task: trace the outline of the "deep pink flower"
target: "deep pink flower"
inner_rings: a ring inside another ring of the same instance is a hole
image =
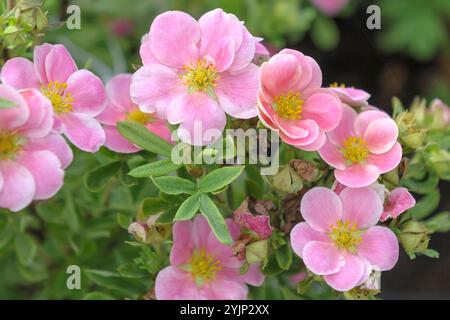
[[[38,91],[34,89],[27,89],[19,92],[8,86],[0,85],[0,99],[12,102],[15,106],[0,110],[0,207],[14,211],[18,211],[29,205],[32,200],[41,200],[51,198],[63,185],[64,170],[72,160],[72,151],[60,135],[51,133],[53,124],[52,109],[49,101]]]
[[[96,152],[104,143],[105,135],[101,126],[95,118],[105,108],[105,91],[101,80],[89,71],[85,70],[78,70],[74,61],[67,49],[62,45],[43,44],[34,49],[34,63],[24,58],[14,58],[7,61],[4,66],[1,73],[1,81],[6,84],[18,89],[34,88],[39,90],[51,101],[54,112],[54,129],[63,133],[76,146],[80,149],[89,152]]]
[[[389,218],[397,218],[401,214],[407,210],[415,206],[416,201],[406,188],[400,187],[391,191],[385,201],[384,206],[384,210],[380,220],[383,221],[387,220]]]
[[[329,87],[333,92],[337,94],[340,99],[344,104],[354,107],[358,107],[365,108],[369,107],[368,101],[371,96],[370,94],[363,90],[352,87],[348,87],[341,85],[342,86],[337,85],[333,85]]]
[[[142,149],[134,145],[124,138],[119,132],[116,127],[117,122],[127,120],[134,121],[144,125],[151,131],[167,141],[171,142],[171,133],[167,126],[166,121],[160,119],[154,114],[144,113],[131,101],[130,94],[131,74],[120,74],[113,77],[106,85],[106,89],[109,99],[105,110],[96,118],[103,124],[106,137],[105,146],[113,151],[123,153],[133,153]]]
[[[349,1],[350,0],[312,0],[312,3],[323,13],[328,16],[334,16],[340,13],[345,7]]]
[[[315,60],[297,51],[289,49],[284,49],[262,65],[260,75],[260,89],[258,95],[258,116],[265,126],[273,130],[279,129],[279,135],[284,142],[304,150],[317,150],[323,145],[326,139],[325,132],[335,129],[341,118],[341,102],[330,89],[321,88],[322,80],[321,70]]]
[[[149,33],[143,38],[140,50],[143,66],[133,75],[131,94],[133,101],[140,107],[141,111],[149,113],[156,112],[172,124],[180,124],[178,134],[182,141],[196,145],[207,145],[215,140],[211,137],[203,137],[202,134],[208,129],[221,133],[226,123],[226,113],[236,118],[248,119],[256,116],[256,94],[258,87],[258,76],[259,68],[250,62],[254,59],[256,40],[235,15],[225,13],[222,9],[216,9],[205,14],[197,21],[187,14],[179,11],[170,11],[157,16],[151,25]],[[202,128],[196,129],[200,124]]]
[[[156,278],[155,289],[157,300],[203,300],[207,299],[224,300],[246,299],[248,291],[246,283],[259,287],[265,279],[256,264],[251,264],[246,274],[240,275],[240,269],[244,262],[233,255],[232,247],[220,243],[212,232],[207,221],[203,216],[197,215],[193,221],[175,222],[173,229],[174,241],[170,256],[171,266],[167,267],[160,271]],[[227,219],[228,227],[234,241],[239,237],[239,227]]]
[[[321,187],[316,187],[306,193],[302,198],[300,210],[305,221],[298,224],[291,230],[291,244],[294,252],[300,256],[309,270],[318,275],[322,275],[325,281],[334,289],[340,291],[347,291],[365,282],[369,277],[372,271],[386,271],[392,269],[398,260],[399,248],[397,238],[391,230],[385,227],[375,226],[379,220],[383,210],[383,203],[373,188],[344,189],[339,195],[328,189]]]
[[[355,188],[367,186],[373,183],[378,179],[379,175],[387,172],[395,168],[400,162],[402,155],[402,149],[400,145],[397,141],[398,133],[398,128],[396,124],[386,113],[374,110],[366,111],[358,114],[350,107],[343,105],[343,115],[342,120],[338,126],[334,130],[327,133],[327,140],[319,151],[320,155],[328,164],[335,168],[334,174],[337,180],[346,186]]]

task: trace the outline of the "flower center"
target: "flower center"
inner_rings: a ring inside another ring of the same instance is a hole
[[[274,108],[280,116],[286,119],[298,120],[301,119],[302,108],[304,101],[301,97],[299,93],[295,93],[289,92],[289,93],[275,97],[273,106]]]
[[[60,83],[56,81],[51,81],[46,87],[44,86],[41,87],[41,91],[51,102],[53,107],[56,114],[60,114],[67,113],[73,111],[73,107],[72,104],[74,100],[70,93],[66,92],[67,87],[67,83]]]
[[[350,224],[347,220],[346,222],[338,221],[337,225],[332,227],[332,231],[328,235],[337,247],[341,249],[345,249],[351,252],[356,252],[357,246],[361,241],[362,239],[361,235],[361,231],[356,229],[356,224]]]
[[[362,138],[358,137],[350,136],[345,140],[344,145],[341,151],[346,159],[352,163],[360,163],[367,159],[369,153],[366,142]]]
[[[216,81],[219,76],[217,71],[214,66],[203,59],[198,61],[196,66],[183,66],[184,73],[180,77],[185,85],[189,87],[189,92],[205,91],[211,88],[216,86]]]
[[[23,138],[20,137],[17,133],[13,132],[0,130],[0,160],[4,160],[9,159],[13,157],[22,149],[23,143]]]
[[[209,282],[215,278],[218,271],[221,270],[220,261],[211,255],[206,253],[205,248],[200,250],[194,250],[193,254],[186,269],[185,270],[190,272],[195,280],[197,285],[200,286],[205,282]]]
[[[152,118],[152,114],[148,113],[145,113],[139,110],[135,110],[130,112],[127,114],[127,119],[131,121],[139,123],[144,125],[148,123]]]

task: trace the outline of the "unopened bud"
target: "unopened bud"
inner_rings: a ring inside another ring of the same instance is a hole
[[[415,221],[408,221],[403,227],[399,236],[399,239],[403,246],[407,254],[411,257],[415,257],[415,253],[420,253],[428,248],[430,231],[422,223]]]
[[[144,223],[138,222],[134,222],[130,224],[128,228],[128,231],[137,241],[145,243],[147,239],[147,233],[148,229],[146,225]]]
[[[268,240],[260,240],[262,241],[258,241],[251,244],[246,247],[246,260],[249,264],[262,262],[266,257],[268,252]]]
[[[426,137],[426,132],[424,129],[418,128],[415,116],[412,112],[406,111],[399,114],[395,119],[396,122],[399,128],[399,137],[403,144],[413,149],[416,149],[423,145]]]

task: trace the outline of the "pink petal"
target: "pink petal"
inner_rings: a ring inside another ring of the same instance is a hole
[[[163,120],[154,120],[150,122],[145,126],[150,130],[150,131],[156,134],[160,137],[169,142],[171,142],[171,138],[172,134],[168,127],[167,121]]]
[[[345,261],[342,267],[339,272],[333,274],[325,275],[324,279],[329,286],[338,291],[348,291],[354,288],[360,281],[364,277],[366,269],[365,264],[363,259],[357,256],[348,253],[345,257]]]
[[[373,266],[374,270],[381,271],[386,271],[392,269],[398,261],[399,251],[399,246],[398,241],[394,233],[388,228],[379,226],[375,226],[368,229],[362,236],[362,240],[358,247],[358,254],[368,260]]]
[[[95,118],[101,123],[105,125],[114,126],[115,126],[117,122],[122,121],[126,119],[126,111],[109,100],[106,104],[106,105],[105,109]]]
[[[256,41],[255,48],[255,57],[269,57],[270,55],[270,53],[266,46],[262,43],[262,40],[264,39],[260,38],[254,37]]]
[[[398,133],[398,128],[395,122],[391,119],[381,119],[373,121],[369,124],[366,130],[363,138],[366,142],[368,148],[371,153],[380,154],[384,153],[390,150],[397,141]]]
[[[320,128],[321,128],[325,131],[329,131],[335,129],[338,125],[341,119],[342,115],[342,108],[340,100],[333,95],[327,93],[323,91],[320,91],[309,96],[306,100],[303,106],[303,110],[302,115],[305,119],[311,119],[317,122]]]
[[[42,150],[46,150],[50,151],[57,156],[60,162],[63,169],[69,166],[73,159],[73,153],[71,149],[65,140],[60,134],[56,134],[52,133],[43,138],[37,139],[33,139],[29,140],[25,146],[26,150],[30,151],[30,152]]]
[[[170,266],[161,270],[158,274],[155,281],[155,292],[157,300],[197,300],[202,298],[197,287],[190,274],[186,272],[182,271],[175,267]]]
[[[321,129],[320,128],[318,137],[314,141],[309,144],[303,145],[302,144],[298,145],[293,145],[296,147],[303,150],[308,151],[316,151],[320,149],[323,146],[327,139],[326,140],[326,135],[324,131]]]
[[[72,74],[67,81],[67,89],[66,91],[70,93],[74,100],[72,104],[75,113],[82,113],[94,117],[101,113],[104,110],[106,101],[106,93],[101,80],[91,72],[86,70],[79,70]]]
[[[0,84],[0,98],[14,103],[15,107],[4,109],[0,109],[0,129],[15,129],[24,125],[28,121],[30,113],[29,108],[26,102],[22,96],[15,90],[11,87],[4,85]]]
[[[193,253],[195,246],[192,233],[193,229],[193,225],[192,221],[179,221],[174,224],[172,232],[174,241],[170,255],[170,263],[175,266],[185,264],[189,262]]]
[[[352,224],[356,224],[357,229],[364,229],[375,225],[379,220],[383,210],[383,203],[375,190],[369,187],[363,188],[346,188],[339,194],[343,207],[343,220]]]
[[[322,83],[322,74],[319,66],[316,61],[312,57],[306,56],[302,53],[296,50],[290,49],[284,49],[279,52],[282,54],[291,54],[295,56],[301,65],[302,71],[300,83],[300,90],[303,91],[307,89],[317,89],[321,87]]]
[[[20,92],[27,103],[29,107],[30,116],[29,116],[28,120],[20,129],[21,134],[29,138],[40,138],[44,137],[48,135],[52,129],[53,125],[53,108],[49,100],[45,97],[38,91],[35,89],[27,89]]]
[[[103,127],[105,134],[105,141],[104,145],[109,149],[115,152],[122,153],[132,153],[139,152],[141,149],[137,147],[124,138],[119,132],[115,126],[104,125]]]
[[[364,137],[366,131],[368,127],[373,121],[383,119],[390,119],[390,118],[385,112],[376,110],[368,110],[370,111],[365,111],[359,114],[355,120],[354,126],[355,132],[357,136]]]
[[[196,215],[192,223],[193,223],[192,228],[192,237],[196,248],[206,248],[207,246],[209,237],[212,232],[212,231],[206,219],[201,215]]]
[[[96,119],[85,114],[79,113],[68,113],[60,117],[65,126],[65,134],[70,141],[78,148],[86,152],[97,152],[102,145],[104,145],[105,139],[105,134],[102,127]]]
[[[337,146],[342,146],[347,138],[351,136],[355,136],[354,127],[354,123],[357,117],[357,112],[350,107],[342,103],[342,117],[340,122],[337,127],[333,130],[327,133],[327,135],[330,141]]]
[[[315,274],[320,275],[329,275],[338,272],[345,263],[344,257],[335,246],[333,243],[327,242],[311,241],[306,244],[303,250],[303,256],[302,258],[306,266],[309,270]]]
[[[267,62],[262,64],[260,74],[260,87],[265,100],[269,103],[272,103],[275,97],[290,92],[299,92],[302,69],[296,57],[290,54],[276,54]]]
[[[241,45],[237,51],[236,51],[233,63],[227,71],[235,72],[241,70],[249,65],[253,59],[255,55],[257,43],[254,37],[250,33],[245,26],[242,26],[243,30],[243,36]]]
[[[142,37],[140,49],[139,53],[143,64],[144,65],[152,63],[160,63],[154,55],[151,48],[151,43],[149,38],[149,34],[147,34]]]
[[[402,156],[402,147],[397,141],[392,148],[388,152],[381,154],[370,154],[367,161],[371,166],[376,166],[381,174],[385,173],[392,170],[398,166],[401,160]]]
[[[341,200],[334,192],[329,189],[322,187],[315,187],[306,193],[301,200],[300,210],[303,217],[308,224],[310,226],[317,231],[322,232],[330,231],[331,226],[336,224],[338,220],[340,220],[343,212]]]
[[[1,169],[0,172],[0,193],[3,187],[4,183],[4,181],[3,176],[1,172]]]
[[[107,95],[112,102],[114,104],[120,109],[124,111],[131,111],[135,106],[131,99],[130,94],[130,90],[132,75],[130,74],[118,74],[110,79],[106,85],[106,89]]]
[[[192,94],[183,95],[176,99],[170,104],[168,112],[168,121],[172,124],[180,123],[177,133],[181,140],[189,144],[198,146],[203,145],[207,145],[217,140],[221,135],[226,123],[226,115],[213,99],[202,93],[190,93]]]
[[[216,40],[215,46],[208,51],[205,57],[206,60],[213,64],[218,72],[222,72],[226,71],[230,67],[234,60],[236,48],[235,43],[231,37],[226,37]]]
[[[35,182],[31,173],[24,167],[16,162],[8,161],[2,161],[0,164],[0,171],[3,177],[3,187],[0,192],[0,207],[8,209],[15,212],[22,210],[32,202],[36,189]]]
[[[413,196],[409,193],[408,189],[403,187],[399,187],[391,191],[387,200],[384,206],[384,211],[382,215],[380,220],[384,221],[390,217],[393,218],[397,218],[400,214],[413,207],[414,207],[416,202]]]
[[[331,0],[333,1],[327,0],[312,0],[313,4],[321,11],[326,15],[330,16],[334,16],[340,13],[350,0]]]
[[[49,82],[54,81],[61,83],[65,83],[73,73],[77,71],[77,67],[72,57],[68,51],[63,45],[58,44],[52,46],[51,50],[50,50],[45,58],[45,67],[46,77]]]
[[[180,78],[174,70],[166,66],[154,64],[148,64],[135,72],[132,77],[131,88],[131,98],[139,107],[144,112],[151,113],[156,111],[155,104],[159,101],[181,92],[183,88]]]
[[[251,264],[248,270],[245,274],[241,276],[242,281],[243,281],[253,286],[258,287],[262,285],[264,283],[265,277],[261,271],[259,265],[257,264]]]
[[[189,15],[183,12],[177,11],[168,11],[156,17],[151,25],[149,35],[149,39],[152,53],[160,62],[168,66],[176,67],[180,67],[198,61],[198,50],[197,45],[200,40],[201,33],[198,23]]]
[[[330,91],[331,90],[336,93],[343,103],[344,103],[351,106],[360,107],[364,107],[368,106],[368,102],[367,102],[371,95],[363,90],[350,87],[343,88],[339,87],[330,87]]]
[[[36,186],[34,199],[39,200],[49,199],[57,193],[63,185],[64,171],[61,167],[61,163],[56,155],[49,151],[43,150],[24,154],[19,161],[32,175]]]
[[[334,174],[336,179],[342,184],[348,187],[355,188],[359,188],[368,186],[373,183],[377,180],[380,174],[380,170],[376,166],[372,164],[362,165],[354,164],[344,170],[335,169]]]
[[[1,82],[5,84],[13,87],[17,89],[32,88],[39,89],[40,84],[35,73],[34,66],[32,62],[27,59],[20,57],[5,61],[7,62],[4,65],[1,70]]]
[[[36,75],[40,83],[46,85],[50,82],[47,78],[45,61],[47,56],[52,49],[53,45],[46,43],[43,44],[35,47],[33,56],[34,60],[34,66]]]
[[[282,139],[287,143],[299,147],[309,145],[315,142],[319,138],[321,131],[316,122],[313,120],[306,119],[302,120],[287,120],[280,118],[277,114],[273,119],[277,124],[279,129],[281,130],[279,134]]]
[[[312,241],[329,242],[330,238],[326,234],[318,232],[313,229],[305,222],[300,222],[292,229],[290,234],[291,244],[292,248],[297,255],[301,257],[303,256],[303,250],[306,244]]]
[[[347,169],[346,168],[346,160],[343,155],[337,147],[328,140],[324,143],[324,145],[319,149],[319,153],[323,160],[331,166],[338,169],[343,170]]]
[[[366,259],[362,259],[364,264],[364,273],[362,277],[359,282],[358,282],[356,286],[360,286],[361,285],[368,280],[373,270],[371,263],[367,260]]]
[[[250,64],[247,68],[235,73],[223,73],[217,82],[216,94],[219,100],[219,102],[223,110],[228,114],[236,118],[245,119],[251,118],[257,116],[256,103],[256,97],[258,89],[258,81],[259,69],[255,64]]]
[[[237,282],[224,279],[215,279],[211,284],[211,289],[215,300],[243,300],[247,299],[248,289],[246,285]]]

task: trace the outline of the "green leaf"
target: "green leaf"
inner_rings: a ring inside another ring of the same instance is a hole
[[[20,233],[16,235],[14,243],[17,255],[21,264],[26,266],[30,265],[33,261],[36,255],[37,251],[37,246],[34,240],[30,235],[24,233]]]
[[[196,193],[183,202],[176,213],[174,220],[175,221],[179,221],[188,220],[192,218],[198,213],[200,206],[200,199],[201,195],[200,193]]]
[[[99,192],[105,187],[108,182],[118,171],[121,167],[121,162],[115,161],[110,163],[97,167],[87,172],[84,177],[84,182],[87,189],[92,192]]]
[[[124,214],[118,213],[117,215],[117,219],[118,223],[123,229],[127,230],[129,226],[132,222],[132,218],[131,217]]]
[[[3,98],[0,98],[0,110],[5,109],[13,108],[16,107],[16,103]]]
[[[225,244],[231,244],[233,242],[224,218],[217,207],[214,203],[207,195],[201,194],[200,201],[200,210],[203,216],[206,218],[216,237],[219,241]]]
[[[174,176],[166,176],[162,177],[156,177],[151,179],[157,187],[164,193],[172,195],[182,194],[183,193],[194,194],[196,191],[196,187],[195,183],[189,180],[182,178]]]
[[[117,127],[120,133],[127,139],[131,142],[146,150],[151,152],[169,157],[171,156],[172,146],[171,144],[157,135],[150,131],[144,126],[138,123],[129,121],[118,122]]]
[[[418,201],[414,207],[408,210],[408,214],[416,220],[420,220],[425,218],[428,216],[438,207],[440,199],[440,194],[439,190],[435,190],[435,191],[423,197]]]
[[[167,202],[159,198],[147,198],[143,200],[142,205],[142,210],[144,217],[144,218],[149,216],[163,212],[167,210],[168,206],[170,206]]]
[[[292,252],[288,244],[285,244],[276,251],[276,259],[281,269],[287,270],[289,269],[292,263]]]
[[[440,255],[438,251],[431,249],[428,248],[421,252],[424,255],[430,258],[435,258],[435,259],[439,258]]]
[[[85,300],[116,300],[115,298],[107,294],[99,292],[90,292],[82,299]]]
[[[434,232],[446,232],[450,231],[450,212],[446,211],[448,212],[442,212],[434,216],[425,222],[426,227],[431,231]]]
[[[157,220],[156,222],[160,224],[170,224],[172,223],[176,213],[176,209],[172,208],[167,211],[161,214]]]
[[[156,177],[161,176],[179,169],[183,165],[179,165],[172,163],[171,159],[164,159],[158,161],[141,166],[134,169],[128,173],[131,176],[137,178],[146,178],[152,176]]]
[[[199,183],[199,187],[200,191],[207,193],[207,192],[211,192],[222,189],[229,184],[239,177],[243,170],[245,166],[228,166],[230,167],[225,167],[215,170],[211,172],[201,179]]]

